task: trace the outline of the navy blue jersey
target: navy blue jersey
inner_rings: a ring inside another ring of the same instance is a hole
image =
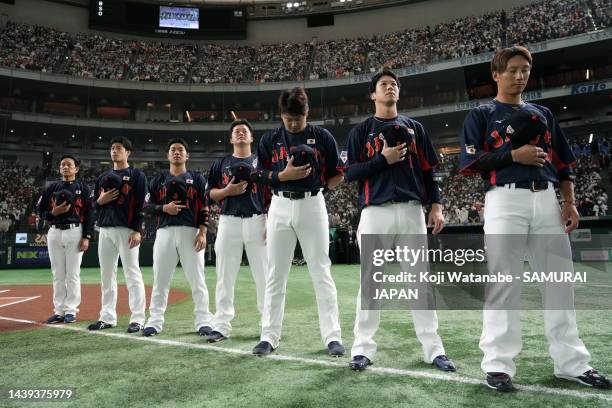
[[[270,177],[269,181],[263,180],[269,184],[274,190],[299,192],[316,190],[324,187],[329,179],[341,173],[338,168],[338,150],[336,142],[330,132],[323,128],[315,125],[307,124],[305,130],[299,133],[290,133],[282,126],[266,133],[261,138],[257,151],[258,162],[257,169],[267,171]],[[282,182],[278,181],[278,173],[285,169],[291,149],[300,145],[306,145],[315,150],[317,165],[313,166],[311,175],[305,179]]]
[[[548,181],[558,183],[560,179],[569,179],[576,164],[576,160],[558,123],[548,108],[535,104],[526,102],[522,105],[505,104],[495,100],[472,109],[464,121],[461,137],[460,172],[464,175],[481,174],[487,190],[492,186],[519,182]],[[506,166],[488,171],[479,171],[474,168],[477,161],[488,154],[510,152],[512,147],[509,139],[505,137],[505,123],[512,115],[519,108],[538,116],[545,122],[547,129],[543,137],[539,138],[533,144],[543,149],[547,154],[546,161],[543,167],[529,166],[514,162]]]
[[[95,212],[92,203],[92,193],[89,187],[81,181],[55,181],[46,188],[40,198],[37,205],[40,218],[46,220],[50,225],[81,224],[83,238],[92,239],[94,231]],[[69,211],[63,214],[54,217],[51,212],[56,202],[56,195],[53,193],[59,193],[65,191],[71,192],[70,199],[71,205]]]
[[[199,173],[188,171],[178,176],[173,176],[169,171],[165,171],[161,174],[156,176],[150,180],[149,187],[150,194],[147,197],[145,208],[146,212],[157,215],[157,228],[162,228],[168,226],[187,226],[197,228],[200,226],[208,224],[208,208],[205,195],[206,189],[206,182],[203,176]],[[169,203],[174,200],[166,195],[169,189],[168,182],[177,178],[182,179],[186,185],[186,197],[185,202],[181,202],[181,205],[187,205],[176,215],[171,215],[162,211],[162,206]]]
[[[227,197],[219,202],[221,215],[226,215],[246,217],[264,213],[263,188],[256,183],[249,183],[245,193],[237,196]],[[232,166],[243,164],[247,164],[251,171],[254,171],[257,164],[257,156],[254,154],[247,158],[240,158],[230,155],[215,161],[212,165],[209,172],[206,189],[208,204],[212,204],[215,201],[210,198],[210,192],[213,188],[222,189],[228,185],[231,179],[230,170]]]
[[[97,218],[99,227],[126,227],[139,232],[141,231],[143,218],[142,212],[145,198],[148,192],[146,176],[143,172],[130,166],[125,169],[117,170],[111,169],[99,176],[96,182],[94,199],[96,203]],[[119,191],[119,196],[108,204],[102,205],[97,204],[97,200],[102,192],[101,181],[107,174],[113,174],[119,177],[122,181],[122,185]]]
[[[405,202],[413,200],[419,201],[424,204],[431,203],[442,203],[441,190],[433,178],[434,174],[433,170],[438,163],[437,154],[422,123],[399,114],[395,119],[383,119],[372,116],[351,129],[347,144],[347,166],[345,170],[345,178],[349,181],[359,181],[359,201],[361,208],[370,205],[379,205],[389,202]],[[397,125],[405,127],[409,136],[407,144],[408,151],[403,161],[389,165],[382,154],[383,142],[380,131],[388,125]]]

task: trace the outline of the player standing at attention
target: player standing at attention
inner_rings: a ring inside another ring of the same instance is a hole
[[[105,172],[97,179],[94,191],[99,232],[98,252],[101,276],[101,301],[102,305],[99,320],[88,326],[88,330],[98,330],[113,327],[117,324],[116,304],[117,300],[117,264],[120,256],[129,295],[129,306],[132,313],[127,331],[131,333],[140,331],[145,320],[145,288],[139,264],[139,248],[141,240],[142,219],[142,209],[147,191],[147,182],[144,173],[128,164],[128,159],[133,149],[130,140],[124,137],[116,137],[111,142],[111,159],[114,168]]]
[[[399,83],[395,74],[389,70],[384,70],[372,77],[369,90],[371,99],[375,104],[375,114],[351,130],[348,141],[346,181],[359,181],[359,199],[362,212],[358,230],[358,242],[361,247],[361,234],[427,234],[423,204],[432,203],[428,223],[436,234],[443,229],[444,223],[441,201],[441,191],[434,179],[433,167],[438,163],[437,155],[427,133],[421,123],[397,113],[397,102],[399,98]],[[440,337],[437,333],[438,325],[436,310],[412,310],[412,316],[417,337],[422,346],[425,362],[443,371],[456,371],[455,365],[447,357]],[[354,330],[355,339],[351,352],[352,360],[349,365],[354,370],[363,370],[370,364],[377,347],[373,338],[380,324],[380,310],[361,310],[361,287],[357,299],[357,312]]]
[[[235,120],[230,127],[230,142],[233,147],[233,153],[214,162],[211,167],[207,183],[207,197],[219,204],[221,212],[215,244],[217,281],[216,292],[216,310],[213,322],[213,331],[208,337],[208,342],[216,342],[229,337],[232,328],[230,323],[235,314],[234,305],[234,289],[242,258],[243,247],[246,251],[250,268],[256,285],[257,299],[257,307],[261,315],[263,310],[267,264],[265,237],[265,227],[266,219],[264,214],[263,187],[251,182],[250,175],[256,166],[257,156],[251,153],[251,145],[253,141],[252,127],[247,120]]]
[[[338,154],[336,142],[331,134],[323,128],[307,123],[308,99],[304,88],[295,88],[290,91],[284,91],[279,98],[279,108],[283,125],[263,135],[257,151],[258,161],[257,181],[270,185],[273,194],[267,221],[267,252],[269,267],[267,279],[260,341],[253,350],[254,355],[267,355],[277,348],[280,340],[285,302],[286,286],[297,240],[299,240],[315,290],[319,319],[321,336],[329,355],[342,356],[345,350],[341,343],[341,336],[336,287],[331,275],[331,262],[329,256],[329,234],[328,215],[322,191],[323,187],[334,188],[342,181],[342,175],[338,168]]]
[[[147,212],[157,216],[157,229],[153,252],[153,263],[154,283],[149,311],[150,315],[143,333],[147,337],[156,335],[162,331],[172,276],[179,261],[192,290],[192,296],[194,304],[194,328],[201,336],[208,336],[211,332],[212,315],[209,310],[209,298],[204,276],[204,252],[209,214],[209,210],[205,202],[205,180],[201,174],[187,170],[186,163],[189,158],[189,147],[183,139],[176,138],[169,141],[167,147],[167,158],[170,164],[170,169],[151,179],[149,187],[150,191],[145,208]]]
[[[487,242],[488,272],[521,275],[524,256],[528,252],[534,271],[549,271],[551,258],[549,242],[552,236],[561,237],[555,250],[566,255],[553,257],[563,263],[561,271],[573,271],[568,233],[577,228],[579,216],[575,204],[572,169],[575,165],[575,159],[559,125],[548,108],[523,101],[522,93],[527,84],[532,66],[532,56],[526,48],[518,46],[499,50],[492,60],[491,70],[498,89],[496,99],[472,110],[465,119],[461,135],[461,173],[465,175],[481,174],[487,190],[484,217],[484,229]],[[589,366],[590,354],[579,337],[574,310],[558,310],[546,308],[546,303],[555,297],[573,299],[573,287],[565,283],[562,289],[556,287],[554,296],[550,286],[544,285],[544,329],[550,345],[549,352],[554,362],[555,376],[599,388],[610,388],[610,381]],[[488,307],[485,301],[480,349],[485,353],[481,366],[487,374],[486,382],[489,387],[501,391],[513,390],[512,379],[517,371],[513,360],[521,350],[520,310],[496,310]],[[518,289],[516,285],[504,283],[498,295],[506,299]],[[564,205],[559,209],[554,187],[558,186]]]
[[[80,169],[80,161],[71,155],[63,155],[60,160],[59,171],[63,180],[51,183],[44,191],[38,203],[40,218],[46,220],[50,227],[48,233],[48,248],[53,278],[53,294],[54,314],[47,319],[47,323],[71,323],[75,322],[81,298],[80,269],[83,253],[87,250],[94,231],[94,211],[92,207],[90,189],[85,183],[76,180],[76,176]]]

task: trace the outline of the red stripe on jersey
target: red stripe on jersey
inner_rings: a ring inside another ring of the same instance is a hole
[[[496,172],[495,170],[491,170],[490,175],[490,182],[492,186],[495,186],[496,184]]]
[[[426,158],[423,150],[419,147],[417,147],[417,151],[420,164],[421,170],[426,171],[432,168],[432,167]]]
[[[365,203],[366,207],[369,203],[369,179],[365,179],[364,186]]]

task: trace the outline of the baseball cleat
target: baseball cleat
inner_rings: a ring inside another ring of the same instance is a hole
[[[207,335],[207,341],[210,343],[218,342],[228,338],[225,336],[221,333],[217,331],[212,331],[211,333]]]
[[[209,326],[201,326],[198,330],[199,335],[203,336],[207,336],[211,334],[213,331],[213,329]]]
[[[435,357],[432,363],[435,367],[442,371],[452,372],[456,371],[456,367],[454,363],[445,355],[440,355],[436,357]]]
[[[602,375],[597,372],[597,370],[592,369],[587,371],[581,375],[576,377],[564,376],[558,376],[558,378],[566,379],[567,380],[577,382],[583,385],[592,387],[597,388],[607,389],[611,388],[611,383],[609,379]]]
[[[93,323],[88,326],[88,330],[92,330],[90,331],[96,330],[100,330],[104,329],[111,328],[114,326],[110,324],[100,320],[95,323]]]
[[[127,333],[135,333],[140,331],[143,329],[143,325],[142,325],[139,323],[135,322],[131,322],[128,327],[127,329]]]
[[[64,322],[64,316],[63,316],[55,314],[51,316],[46,320],[47,325],[48,324],[55,324]]]
[[[349,362],[349,366],[352,370],[357,371],[361,371],[365,370],[367,366],[372,365],[372,363],[370,359],[362,355],[357,355],[353,357],[353,359]]]
[[[143,331],[143,336],[146,337],[150,337],[154,336],[158,334],[158,332],[155,328],[151,327],[145,327]]]
[[[488,372],[486,379],[486,384],[489,388],[494,389],[501,392],[509,392],[515,390],[513,386],[511,378],[508,374],[504,373],[496,372]]]
[[[252,354],[258,356],[262,356],[270,354],[274,349],[270,343],[266,341],[262,341],[256,345],[252,351]]]
[[[72,323],[76,322],[76,315],[72,314],[65,314],[64,319],[64,323]]]
[[[331,341],[327,346],[328,350],[327,351],[330,356],[335,357],[340,357],[344,355],[345,353],[345,349],[343,345],[338,341]]]

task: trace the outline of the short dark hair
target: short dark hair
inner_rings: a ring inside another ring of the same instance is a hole
[[[304,88],[302,87],[297,87],[290,90],[286,90],[281,93],[278,100],[279,112],[280,114],[299,115],[306,115],[308,111],[308,97]]]
[[[504,48],[497,51],[491,62],[491,72],[503,73],[506,69],[509,60],[514,57],[518,55],[524,57],[532,66],[532,56],[529,50],[522,46],[512,46],[514,47]]]
[[[389,69],[386,69],[386,68],[381,71],[377,73],[372,77],[370,82],[369,89],[370,94],[376,92],[376,88],[377,84],[381,77],[386,76],[393,78],[396,82],[398,86],[398,88],[400,87],[400,83],[397,76],[394,72]]]
[[[124,148],[124,149],[129,151],[133,151],[133,147],[131,141],[127,138],[123,136],[116,136],[118,137],[114,137],[110,142],[111,147],[113,144],[117,143],[121,144]]]
[[[253,133],[253,129],[251,124],[245,119],[237,119],[232,122],[230,126],[230,133],[233,132],[234,127],[238,126],[239,125],[244,125],[248,128],[252,135]]]
[[[75,167],[80,167],[80,160],[79,160],[74,156],[70,154],[65,154],[60,157],[58,165],[65,159],[68,158],[72,159],[75,165]]]
[[[186,141],[182,138],[173,138],[168,141],[166,151],[170,151],[169,150],[172,144],[182,144],[185,148],[186,151],[189,152],[189,147]]]

